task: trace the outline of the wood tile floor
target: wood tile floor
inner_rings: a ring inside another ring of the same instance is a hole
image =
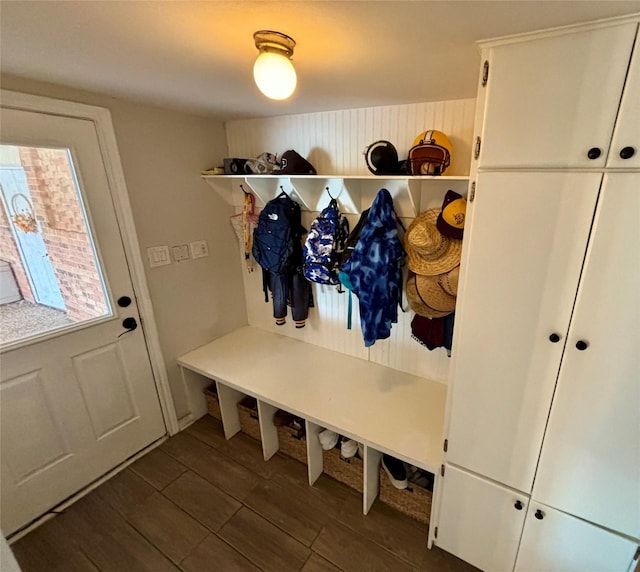
[[[362,515],[360,494],[324,475],[310,488],[305,466],[280,454],[265,463],[259,443],[241,434],[226,442],[219,422],[208,415],[178,435],[173,437],[55,517],[11,546],[23,571],[99,571],[130,572],[140,571],[231,572],[237,571],[372,572],[393,571],[464,572],[476,569],[438,548],[426,550],[426,527],[377,501],[367,517]]]

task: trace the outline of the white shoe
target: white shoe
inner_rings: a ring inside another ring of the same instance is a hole
[[[330,450],[335,447],[338,441],[339,435],[331,430],[325,429],[318,434],[318,437],[323,450]]]
[[[359,444],[354,440],[348,439],[343,439],[341,446],[341,453],[342,457],[348,459],[354,457],[358,451]]]

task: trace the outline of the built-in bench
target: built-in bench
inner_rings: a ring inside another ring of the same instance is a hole
[[[240,430],[237,403],[247,395],[257,398],[262,445],[265,460],[271,458],[279,449],[277,430],[272,421],[274,413],[280,408],[306,419],[307,451],[309,483],[313,484],[323,471],[323,455],[319,440],[314,438],[324,427],[364,444],[364,479],[363,510],[367,513],[379,492],[379,466],[381,455],[386,453],[436,475],[434,493],[437,485],[442,456],[446,385],[281,335],[248,326],[226,335],[179,358],[178,365],[215,381],[225,435],[228,440]]]

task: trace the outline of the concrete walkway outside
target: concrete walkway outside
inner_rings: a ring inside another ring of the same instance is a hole
[[[0,343],[6,343],[36,334],[46,332],[70,324],[74,323],[63,311],[21,300],[21,301],[0,305]]]

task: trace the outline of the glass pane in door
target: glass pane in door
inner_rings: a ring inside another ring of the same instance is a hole
[[[21,341],[100,319],[112,315],[110,304],[74,168],[69,149],[0,145],[0,346],[13,345]]]

